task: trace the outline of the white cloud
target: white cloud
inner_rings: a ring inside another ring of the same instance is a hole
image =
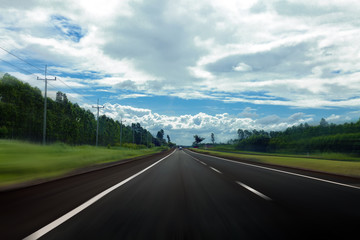
[[[148,97],[151,95],[143,94],[122,94],[124,95],[120,95],[116,97],[117,99],[121,100],[121,99],[136,98],[144,97]]]
[[[348,108],[354,110],[360,105],[358,94],[360,90],[360,43],[358,39],[360,32],[359,18],[360,2],[355,0],[331,1],[312,0],[308,1],[293,0],[289,1],[228,1],[204,0],[196,1],[182,0],[173,2],[156,0],[116,1],[74,1],[66,0],[44,1],[31,0],[27,1],[1,1],[0,18],[0,45],[39,66],[49,63],[49,70],[68,77],[61,77],[71,88],[92,90],[91,94],[103,91],[111,92],[120,99],[153,96],[167,96],[185,99],[207,99],[229,103],[245,103],[244,110],[238,116],[202,114],[177,116],[166,116],[153,113],[148,109],[143,111],[117,106],[106,110],[110,116],[139,120],[150,127],[155,124],[173,131],[184,130],[186,135],[196,131],[200,133],[215,131],[219,139],[223,139],[240,127],[253,129],[266,127],[265,122],[272,129],[279,129],[289,125],[310,120],[314,117],[303,113],[307,109]],[[261,115],[260,108],[253,109],[245,104],[301,108],[300,112],[285,118],[280,117],[278,113],[268,116]],[[43,90],[43,82],[35,80],[35,76],[17,72],[12,72],[16,76]],[[0,49],[0,59],[19,61]],[[335,114],[328,120],[337,121],[345,118]],[[128,95],[118,95],[124,89],[133,92]],[[35,74],[43,74],[27,65]],[[62,84],[55,81],[54,86],[59,88]]]
[[[247,107],[238,115],[240,116],[248,118],[256,118],[258,117],[258,113],[257,115],[256,110],[249,107]]]
[[[286,118],[281,118],[276,115],[267,116],[259,119],[255,118],[255,113],[253,113],[254,119],[245,116],[239,117],[226,113],[211,115],[202,112],[192,115],[183,115],[177,116],[161,115],[157,113],[153,113],[150,109],[136,108],[129,106],[125,106],[117,104],[105,103],[105,108],[101,110],[101,113],[120,121],[122,119],[126,124],[139,123],[147,129],[154,135],[161,129],[170,135],[171,139],[178,144],[190,145],[193,141],[193,135],[198,134],[206,138],[206,141],[210,142],[210,134],[214,133],[218,142],[227,142],[228,140],[236,138],[236,133],[238,128],[250,130],[256,129],[258,130],[263,129],[267,131],[278,130],[283,130],[288,127],[302,123],[314,121],[311,117],[302,113],[296,113]],[[245,109],[242,113],[253,112],[253,109]]]
[[[341,118],[341,116],[339,115],[332,114],[332,115],[326,118],[325,117],[326,121],[331,122],[338,122]]]

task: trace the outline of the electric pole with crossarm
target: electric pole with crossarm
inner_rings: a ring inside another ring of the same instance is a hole
[[[45,65],[45,77],[46,78],[42,79],[38,77],[37,76],[37,80],[44,80],[45,82],[45,90],[44,97],[45,95],[44,104],[44,111],[43,128],[43,145],[46,145],[46,126],[47,108],[47,81],[56,81],[56,77],[52,79],[47,78],[47,65]]]
[[[96,139],[96,146],[98,146],[98,138],[99,122],[99,110],[100,108],[104,108],[104,106],[99,106],[99,98],[97,101],[97,106],[92,106],[93,108],[97,108],[97,124]]]

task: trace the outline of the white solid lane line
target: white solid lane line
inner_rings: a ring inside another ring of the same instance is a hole
[[[272,171],[283,173],[296,176],[310,179],[324,182],[342,186],[356,189],[360,189],[360,187],[358,186],[351,185],[323,179],[315,177],[313,177],[301,174],[290,172],[289,172],[282,170],[275,169],[268,167],[260,166],[242,162],[232,160],[220,157],[209,155],[199,153],[195,152],[191,152],[193,153],[204,156],[215,158],[226,161],[249,166],[257,168],[260,168]]]
[[[113,186],[95,196],[71,211],[59,218],[50,223],[32,234],[25,238],[23,239],[26,240],[33,240],[37,239],[41,237],[55,228],[68,220],[97,201],[99,200],[114,190],[118,188],[146,171],[162,161],[172,155],[176,150],[171,153],[148,167]]]
[[[236,181],[236,183],[250,191],[264,199],[268,201],[269,201],[273,200],[260,192],[250,187],[245,184],[242,183],[238,181]]]

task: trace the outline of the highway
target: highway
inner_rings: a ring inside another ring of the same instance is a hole
[[[176,150],[168,156],[162,156],[145,163],[124,177],[112,177],[114,184],[90,196],[71,210],[67,210],[57,216],[49,217],[48,223],[27,228],[21,238],[32,239],[95,239],[343,239],[359,237],[360,209],[360,190],[358,186],[353,186],[275,169],[235,162],[192,152],[188,150]],[[71,192],[76,200],[76,192]],[[114,178],[118,178],[116,185]]]

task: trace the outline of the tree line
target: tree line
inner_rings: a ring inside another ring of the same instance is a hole
[[[352,154],[360,155],[360,121],[341,124],[329,124],[323,117],[318,125],[312,126],[306,123],[290,127],[283,131],[273,131],[257,130],[237,129],[237,139],[233,139],[229,140],[227,145],[239,150],[246,151],[250,151],[276,153],[299,153],[299,154],[332,152]],[[195,140],[192,145],[194,147],[212,147],[224,145],[225,144],[215,144],[215,137],[214,133],[211,133],[211,143],[201,143],[205,138],[195,135],[193,136]]]
[[[0,138],[24,140],[35,142],[41,142],[43,131],[43,124],[44,98],[41,93],[40,89],[29,85],[6,73],[0,80]],[[47,142],[61,142],[72,145],[94,145],[96,137],[96,119],[93,113],[89,110],[82,108],[76,103],[70,102],[65,94],[61,92],[57,92],[55,100],[47,98]],[[164,130],[159,130],[157,137],[153,137],[151,133],[145,129],[138,123],[134,123],[130,126],[126,126],[120,122],[103,115],[99,117],[99,145],[107,146],[120,144],[120,134],[122,143],[134,143],[140,145],[152,146],[171,145],[170,138],[168,135],[168,143],[164,138]]]
[[[302,153],[325,152],[329,152],[352,153],[359,154],[360,144],[360,120],[355,123],[333,124],[329,124],[323,117],[318,126],[311,126],[307,123],[296,126],[289,127],[284,131],[273,131],[267,132],[263,130],[259,131],[255,129],[251,131],[247,130],[238,129],[238,139],[232,140],[231,143],[233,143],[237,149],[249,151],[272,152],[287,152]]]

